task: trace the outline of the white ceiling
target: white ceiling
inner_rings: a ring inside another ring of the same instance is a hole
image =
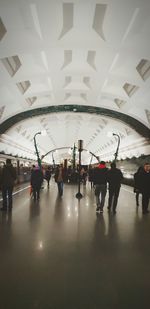
[[[1,19],[0,28],[0,124],[10,117],[21,112],[42,107],[72,104],[105,108],[131,116],[150,129],[150,17],[150,1],[141,0],[107,0],[103,1],[87,0],[62,1],[58,0],[0,0],[0,15]],[[84,139],[84,147],[104,159],[112,159],[118,142],[116,138],[108,136],[108,132],[114,132],[120,135],[121,139],[119,158],[138,156],[143,153],[150,154],[150,147],[148,141],[125,123],[106,116],[99,116],[93,114],[66,112],[64,113],[54,113],[27,119],[15,125],[0,136],[0,150],[9,153],[27,156],[29,158],[36,158],[33,141],[33,137],[35,133],[44,129],[48,132],[46,137],[36,136],[41,156],[53,148],[72,146],[80,139]],[[85,162],[89,162],[89,158],[85,158]]]

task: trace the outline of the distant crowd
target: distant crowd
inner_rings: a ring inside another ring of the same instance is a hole
[[[63,196],[64,182],[75,182],[81,182],[86,186],[87,179],[91,184],[91,189],[94,188],[95,195],[96,199],[96,212],[102,212],[105,204],[105,200],[107,189],[109,194],[108,199],[108,212],[112,211],[115,215],[117,206],[123,175],[120,169],[116,167],[116,163],[112,162],[109,170],[106,166],[106,163],[102,160],[95,168],[89,167],[88,171],[83,168],[79,170],[72,170],[71,168],[65,169],[61,163],[54,171],[49,165],[43,173],[43,169],[37,165],[33,165],[31,171],[30,188],[30,192],[33,196],[34,201],[39,200],[40,198],[40,193],[44,178],[47,182],[47,187],[49,189],[51,177],[54,172],[54,178],[58,188],[58,194],[61,198]],[[148,208],[150,196],[150,164],[145,162],[144,166],[139,167],[137,171],[134,175],[134,190],[136,198],[136,202],[137,208],[139,205],[139,195],[142,194],[142,210],[143,214],[148,214],[149,211]],[[11,159],[7,159],[5,164],[1,172],[0,179],[0,187],[2,191],[3,205],[1,209],[3,211],[11,211],[13,206],[12,192],[17,178],[15,169],[11,163]]]

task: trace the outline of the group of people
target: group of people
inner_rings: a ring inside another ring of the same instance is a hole
[[[112,168],[108,169],[105,162],[101,161],[99,165],[93,169],[91,169],[92,173],[89,173],[89,180],[92,184],[94,186],[96,199],[96,212],[103,212],[103,211],[107,189],[107,183],[108,185],[109,196],[108,199],[108,211],[113,211],[115,214],[123,175],[120,169],[117,168],[115,162],[110,163]],[[143,214],[148,214],[148,207],[150,196],[150,164],[146,162],[142,168],[141,166],[134,175],[134,191],[136,194],[136,201],[137,207],[139,204],[139,194],[142,193],[142,210]],[[7,159],[0,176],[0,184],[2,191],[3,205],[1,209],[3,211],[12,210],[12,194],[14,185],[17,178],[16,171],[11,163],[11,159]],[[44,178],[47,182],[47,187],[49,187],[52,171],[50,166],[46,169],[44,174],[41,168],[37,165],[33,165],[31,171],[31,184],[34,201],[39,200],[40,198],[40,192]],[[60,197],[63,195],[63,187],[65,176],[65,172],[62,164],[56,168],[54,177],[58,187],[58,193]]]
[[[41,168],[37,165],[33,165],[31,172],[31,186],[33,194],[34,201],[39,200],[40,198],[40,191],[44,178],[47,182],[47,188],[49,188],[52,171],[50,166],[43,172]],[[56,168],[54,177],[55,179],[56,184],[57,182],[59,196],[62,196],[63,194],[64,175],[64,172],[63,165],[60,165]]]
[[[120,169],[116,168],[116,166],[115,162],[111,162],[111,167],[109,170],[107,169],[104,161],[101,161],[97,168],[94,169],[93,174],[93,183],[95,187],[96,202],[97,206],[96,211],[98,211],[103,212],[103,208],[104,206],[107,187],[107,182],[108,184],[109,195],[108,200],[108,211],[112,209],[114,213],[116,213],[116,209],[122,180],[123,179],[123,175]],[[142,196],[142,213],[144,214],[148,214],[149,212],[148,208],[150,197],[150,164],[145,162],[144,166],[139,167],[137,172],[134,175],[134,191],[136,194],[136,205],[139,206],[139,195],[141,192]]]
[[[117,168],[115,162],[111,162],[111,167],[109,170],[106,166],[106,163],[102,160],[99,165],[94,169],[93,174],[93,183],[95,188],[96,204],[97,205],[96,210],[98,213],[100,210],[101,214],[103,211],[107,189],[107,182],[109,185],[109,190],[108,207],[108,211],[114,210],[113,211],[113,213],[117,213],[116,212],[117,203],[121,185],[121,182],[123,178],[123,175],[120,169]]]

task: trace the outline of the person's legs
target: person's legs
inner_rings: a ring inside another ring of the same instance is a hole
[[[1,210],[7,210],[7,188],[6,187],[2,187],[2,192],[3,204],[3,208],[2,206]]]
[[[142,195],[142,210],[143,214],[148,213],[148,209],[149,199],[149,194],[146,193],[148,192],[143,192]]]
[[[114,192],[114,196],[113,207],[113,212],[116,212],[116,210],[118,199],[119,194],[120,190],[120,187],[116,187],[118,188],[115,188]]]
[[[112,187],[109,186],[109,192],[108,205],[108,210],[111,210],[112,203],[114,191]]]
[[[63,193],[63,182],[61,180],[60,187],[60,194],[62,197]]]
[[[100,185],[100,193],[101,197],[100,206],[100,210],[103,211],[104,204],[105,202],[105,198],[107,189],[106,185]]]
[[[60,196],[64,195],[63,194],[63,182],[59,182],[57,183],[58,187],[58,191]]]
[[[95,189],[96,203],[97,206],[96,211],[100,210],[100,186],[98,185],[96,185]]]
[[[12,187],[8,187],[8,205],[10,211],[12,208],[12,197],[13,187],[11,186]]]
[[[135,195],[136,199],[136,206],[139,206],[139,192],[136,192],[136,197]]]
[[[33,192],[34,202],[36,199],[36,188],[37,187],[33,186]]]
[[[37,186],[36,190],[37,196],[37,200],[41,199],[40,198],[40,186]]]

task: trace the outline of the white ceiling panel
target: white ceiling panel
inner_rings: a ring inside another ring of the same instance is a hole
[[[108,138],[108,132],[116,132],[121,136],[120,156],[124,157],[129,152],[124,148],[130,146],[130,153],[137,154],[150,152],[147,138],[137,133],[132,126],[126,125],[126,116],[123,121],[115,117],[115,112],[119,112],[132,117],[148,129],[150,128],[150,74],[146,71],[146,78],[143,78],[143,71],[148,69],[150,61],[150,2],[146,0],[121,1],[111,0],[101,1],[91,0],[70,1],[54,0],[33,1],[13,0],[0,0],[0,123],[1,129],[5,120],[22,112],[35,110],[39,108],[47,108],[51,106],[70,105],[87,107],[87,111],[93,107],[105,108],[113,112],[113,118],[104,116],[85,113],[75,113],[71,112],[47,114],[30,118],[18,122],[1,135],[0,150],[15,154],[25,153],[29,157],[36,157],[33,142],[34,134],[44,129],[48,132],[46,137],[37,136],[41,155],[54,148],[72,146],[79,139],[83,139],[85,147],[103,158],[110,159],[115,151],[116,142],[114,138]],[[23,91],[18,90],[24,87],[27,82],[29,86]],[[140,69],[143,64],[145,68]]]

